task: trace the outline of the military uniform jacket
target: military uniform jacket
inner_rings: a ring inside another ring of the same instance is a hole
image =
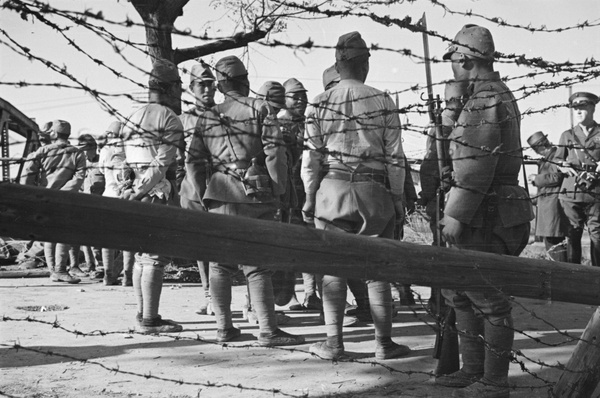
[[[64,141],[58,141],[39,148],[28,156],[21,179],[21,184],[28,185],[35,185],[53,189],[68,191],[79,191],[85,179],[85,171],[86,161],[84,153],[77,148]]]
[[[99,160],[99,154],[94,159],[90,160],[86,160],[86,174],[82,189],[82,192],[90,194],[102,195],[105,189],[105,177],[100,169]]]
[[[575,169],[582,169],[584,165],[592,166],[595,171],[597,162],[600,160],[600,125],[596,124],[589,130],[589,134],[586,136],[581,126],[577,126],[562,133],[555,158],[557,162],[566,161],[570,163]],[[597,186],[593,191],[594,196],[575,187],[576,176],[566,176],[562,182],[560,200],[572,202],[593,202],[597,200],[593,197],[600,198],[600,186]]]
[[[518,185],[518,177],[522,162],[522,149],[520,141],[520,114],[514,97],[505,84],[501,82],[498,72],[492,72],[483,76],[469,86],[469,98],[458,118],[457,127],[451,132],[449,153],[452,160],[455,183],[450,190],[444,211],[446,215],[473,227],[483,227],[487,214],[487,201],[495,193],[497,200],[496,217],[493,221],[495,225],[508,228],[526,223],[533,219],[533,209],[526,191]]]
[[[133,112],[129,119],[129,123],[123,128],[124,142],[124,149],[127,162],[135,172],[136,178],[134,186],[136,192],[153,195],[161,196],[170,194],[171,190],[166,178],[167,170],[175,164],[177,145],[182,140],[183,126],[177,115],[168,107],[155,103],[151,103]]]
[[[559,193],[564,174],[559,171],[556,159],[556,147],[554,147],[547,158],[540,160],[539,164],[538,173],[533,183],[538,189],[537,202],[537,208],[536,235],[546,237],[560,237],[565,236],[566,229],[565,220],[566,220],[559,202]]]
[[[307,108],[307,122],[305,134],[305,144],[308,148],[303,152],[301,174],[307,196],[318,191],[323,171],[329,167],[345,169],[352,171],[360,165],[377,170],[386,170],[392,194],[400,199],[404,193],[405,171],[400,122],[396,106],[388,94],[367,85],[357,80],[345,79],[334,87],[317,96]]]
[[[212,200],[230,203],[270,203],[284,193],[287,180],[287,163],[284,143],[279,126],[271,108],[266,101],[245,97],[235,91],[226,94],[226,100],[205,113],[199,120],[188,153],[186,164],[186,190],[182,186],[181,196],[193,201]],[[244,191],[242,177],[254,157],[258,158],[260,163],[266,170],[271,180],[272,197],[247,196]],[[210,174],[208,185],[206,181],[209,170]]]

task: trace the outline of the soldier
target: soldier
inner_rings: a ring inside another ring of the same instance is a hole
[[[123,140],[126,159],[134,174],[133,184],[122,191],[121,198],[129,200],[135,200],[147,203],[167,204],[172,194],[172,185],[167,179],[167,171],[175,162],[177,145],[182,139],[183,127],[177,115],[181,112],[181,82],[177,68],[172,62],[162,59],[155,59],[149,80],[149,103],[135,111],[129,118],[123,130]],[[182,330],[182,326],[170,320],[162,319],[158,312],[165,265],[169,263],[170,259],[158,255],[146,253],[136,253],[133,274],[133,286],[137,301],[137,320],[141,331],[145,333],[159,333],[178,332]]]
[[[284,192],[286,181],[286,166],[285,149],[280,131],[270,106],[264,101],[248,97],[250,90],[247,72],[242,62],[235,55],[220,59],[215,66],[219,90],[225,95],[225,101],[205,113],[199,121],[193,138],[186,166],[187,177],[194,187],[194,200],[202,202],[210,213],[269,220],[274,220],[279,196]],[[301,344],[305,338],[286,333],[278,328],[276,323],[271,272],[265,268],[243,265],[243,270],[246,277],[253,307],[257,314],[260,331],[258,341],[259,346],[275,346]],[[231,302],[232,275],[237,271],[237,265],[210,263],[210,288],[217,325],[217,342],[226,342],[241,336],[241,331],[232,325]],[[207,184],[209,168],[211,175]]]
[[[120,198],[121,194],[125,189],[130,187],[133,182],[132,180],[131,169],[126,166],[125,157],[121,133],[122,127],[122,123],[118,121],[112,121],[103,137],[104,144],[100,150],[98,166],[105,179],[105,189],[103,193],[103,197]],[[102,251],[102,261],[104,269],[103,283],[106,285],[118,285],[118,276],[121,271],[116,261],[116,250],[103,248]],[[122,286],[133,286],[133,277],[132,272],[135,259],[133,252],[122,250],[123,273]]]
[[[75,192],[79,191],[84,181],[85,175],[85,155],[77,148],[69,144],[68,138],[71,132],[71,125],[63,120],[54,120],[45,133],[50,135],[51,143],[40,148],[28,156],[25,165],[23,174],[21,178],[21,184],[28,185],[36,185],[52,189]],[[72,276],[67,272],[67,262],[70,245],[60,243],[44,242],[45,259],[51,273],[50,279],[54,282],[66,282],[72,284],[80,283],[80,279]]]
[[[396,107],[389,95],[364,84],[369,70],[369,50],[358,31],[341,35],[336,46],[336,68],[340,75],[340,81],[337,86],[317,96],[308,107],[305,143],[308,148],[303,153],[301,176],[305,186],[306,200],[303,209],[305,222],[315,223],[316,228],[393,239],[396,215],[404,212],[402,200],[405,174],[400,122]],[[327,340],[312,345],[309,351],[324,359],[335,359],[344,356],[342,328],[346,295],[346,278],[324,275],[323,280],[323,303]],[[375,326],[376,350],[375,355],[378,360],[390,359],[409,354],[410,350],[407,346],[395,344],[391,339],[392,325],[392,296],[389,282],[367,281],[371,311]],[[391,189],[385,188],[388,181]]]
[[[528,176],[528,181],[538,189],[536,201],[537,215],[535,235],[543,238],[548,256],[554,261],[567,262],[567,251],[565,237],[569,225],[559,200],[559,194],[564,175],[559,169],[555,159],[557,148],[548,140],[547,135],[539,131],[530,136],[527,140],[528,144],[538,155],[542,156],[538,165],[538,174],[532,174]]]
[[[199,117],[207,110],[215,105],[214,99],[215,93],[215,77],[208,65],[203,62],[193,66],[191,71],[189,88],[193,92],[196,99],[195,107],[181,115],[181,119],[184,129],[184,135],[185,141],[183,147],[178,150],[178,181],[182,178],[184,179],[180,183],[180,206],[185,209],[204,211],[203,204],[190,199],[193,194],[193,187],[185,178],[185,160],[185,149],[190,147],[194,131]],[[198,315],[213,314],[212,310],[209,286],[209,262],[197,260],[197,264],[204,293],[204,300],[196,311]]]
[[[282,83],[285,90],[285,110],[279,116],[283,137],[286,144],[288,159],[288,188],[285,195],[284,204],[288,210],[286,215],[289,222],[302,225],[303,221],[300,205],[304,203],[305,195],[300,174],[300,170],[305,124],[305,113],[308,102],[307,91],[301,82],[293,77]],[[309,273],[302,273],[304,292],[305,296],[303,302],[297,309],[303,309],[322,311],[322,301],[317,295],[317,276]]]
[[[86,159],[86,176],[81,191],[88,194],[102,195],[105,188],[105,181],[104,176],[100,171],[98,165],[99,160],[98,145],[93,136],[89,134],[83,134],[78,137],[78,146],[85,155]],[[72,245],[69,252],[71,266],[69,270],[69,274],[80,277],[88,275],[80,269],[79,262],[80,252],[83,251],[88,272],[94,272],[97,266],[100,266],[102,260],[100,250],[96,249],[91,246],[86,246]]]
[[[449,191],[444,211],[442,235],[449,244],[466,249],[518,256],[528,242],[532,212],[531,203],[525,190],[518,185],[519,172],[522,165],[522,147],[520,141],[520,113],[514,96],[494,69],[494,41],[488,29],[475,25],[464,25],[443,57],[444,61],[450,59],[455,81],[468,83],[468,99],[450,136],[450,154],[452,161],[455,181]],[[448,304],[455,309],[457,328],[460,334],[460,350],[464,366],[456,372],[436,378],[436,383],[452,387],[465,387],[454,392],[453,397],[509,397],[508,373],[514,334],[511,306],[506,296],[492,285],[485,290],[469,291],[441,290]]]
[[[577,123],[576,126],[562,133],[555,158],[557,162],[562,162],[560,170],[566,175],[562,183],[559,198],[562,207],[569,221],[567,254],[568,262],[580,264],[582,255],[581,241],[584,225],[587,225],[590,237],[591,265],[600,267],[600,187],[597,173],[600,171],[600,126],[594,120],[595,105],[599,102],[598,96],[588,92],[576,92],[568,99]]]

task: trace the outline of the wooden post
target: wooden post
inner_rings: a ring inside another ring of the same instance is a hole
[[[593,398],[594,391],[599,388],[600,378],[600,308],[598,308],[590,320],[567,365],[565,370],[561,376],[553,391],[553,396],[559,398]]]
[[[393,240],[322,231],[306,227],[252,219],[219,215],[171,207],[6,183],[0,183],[0,236],[75,244],[163,254],[169,256],[227,263],[255,265],[298,272],[321,273],[361,279],[371,279],[475,291],[492,287],[514,296],[596,305],[600,305],[600,269],[579,265],[406,243]]]

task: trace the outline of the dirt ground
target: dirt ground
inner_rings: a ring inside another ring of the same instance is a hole
[[[245,301],[245,286],[234,286],[233,298],[234,324],[242,329],[244,340],[224,345],[215,344],[216,327],[213,317],[194,313],[201,300],[201,287],[195,283],[165,283],[161,303],[161,315],[182,324],[185,330],[178,335],[148,336],[135,332],[135,300],[132,288],[107,286],[87,278],[77,285],[54,284],[46,277],[28,278],[0,278],[0,310],[3,316],[0,326],[0,395],[12,397],[152,397],[410,397],[450,397],[453,389],[434,385],[432,373],[437,361],[431,357],[435,338],[431,319],[421,306],[400,306],[393,325],[394,340],[412,347],[409,357],[386,361],[375,361],[373,326],[367,325],[345,329],[345,345],[352,359],[341,362],[324,361],[308,353],[309,345],[324,338],[325,331],[316,312],[286,312],[292,319],[282,329],[306,337],[306,343],[296,347],[262,348],[253,346],[259,328],[242,319],[242,306]],[[516,362],[510,366],[511,397],[546,398],[560,375],[559,364],[566,364],[579,337],[595,310],[592,306],[524,299],[514,301]],[[425,301],[429,295],[429,287],[412,286]],[[302,301],[303,293],[298,283],[298,297]]]

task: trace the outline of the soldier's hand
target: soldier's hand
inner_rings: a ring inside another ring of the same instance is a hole
[[[139,194],[133,191],[134,190],[130,188],[125,190],[121,193],[121,199],[130,200],[138,200],[139,198]]]
[[[308,224],[314,224],[315,199],[315,194],[310,195],[308,194],[307,193],[304,205],[302,209],[302,211],[303,221]]]
[[[563,162],[558,168],[560,171],[568,176],[577,176],[577,174],[578,174],[576,170],[574,170],[571,164],[567,162]]]
[[[442,236],[448,243],[453,244],[457,244],[462,233],[464,226],[461,222],[449,216],[445,215],[442,221],[443,226],[442,231]]]
[[[533,183],[534,182],[536,177],[537,177],[537,174],[530,174],[527,178],[527,180],[531,183]]]

